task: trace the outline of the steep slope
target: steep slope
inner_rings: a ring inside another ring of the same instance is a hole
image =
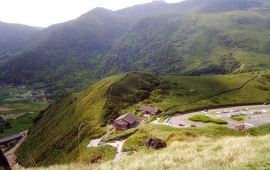
[[[264,70],[270,68],[269,57],[269,23],[270,15],[266,1],[240,0],[233,1],[229,0],[188,0],[180,3],[170,4],[163,2],[154,2],[117,11],[112,11],[100,8],[95,9],[73,21],[52,26],[40,32],[33,49],[12,58],[0,68],[0,81],[18,83],[37,84],[47,84],[53,92],[60,89],[77,90],[81,89],[90,83],[105,76],[127,71],[139,71],[144,70],[160,74],[192,75],[215,74],[220,74],[253,70]]]
[[[27,139],[20,148],[17,153],[19,163],[24,166],[43,165],[48,165],[58,163],[67,163],[77,161],[84,152],[90,152],[85,147],[89,139],[96,138],[105,133],[106,129],[106,124],[113,120],[121,114],[120,110],[132,104],[147,98],[151,91],[156,85],[157,82],[153,76],[141,73],[130,73],[126,74],[121,74],[101,80],[80,94],[68,97],[51,105],[48,109],[44,110],[35,121],[34,125],[30,130],[29,135]],[[80,153],[80,145],[84,148]],[[86,156],[91,156],[91,152]],[[89,161],[89,157],[86,161]]]
[[[10,24],[2,22],[0,22],[0,60],[3,59],[7,59],[5,58],[9,55],[20,52],[23,50],[25,50],[30,44],[30,38],[33,34],[38,32],[41,29],[23,25],[15,24]]]

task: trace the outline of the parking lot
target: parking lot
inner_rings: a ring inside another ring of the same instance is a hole
[[[175,115],[167,119],[163,122],[169,124],[167,125],[182,127],[202,127],[214,125],[210,123],[194,122],[189,120],[190,117],[194,115],[202,114],[212,118],[217,118],[222,119],[228,122],[227,127],[231,128],[235,128],[235,125],[240,124],[240,123],[245,125],[245,128],[248,128],[257,127],[261,125],[270,123],[270,106],[268,105],[255,105],[251,106],[247,106],[231,107],[215,109],[201,111],[184,114]],[[237,121],[232,119],[233,117],[237,117],[238,116],[243,116],[245,120],[241,121]]]

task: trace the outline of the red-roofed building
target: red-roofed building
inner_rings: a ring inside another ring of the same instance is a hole
[[[134,114],[128,113],[130,114],[126,114],[119,117],[114,121],[114,126],[117,131],[121,131],[131,128],[135,127],[138,120],[136,116]]]
[[[144,106],[142,107],[138,110],[144,114],[155,115],[156,115],[162,112],[157,108],[146,106]]]

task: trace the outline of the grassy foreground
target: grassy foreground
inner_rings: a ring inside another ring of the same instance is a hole
[[[48,170],[55,170],[78,169],[82,170],[93,169],[103,170],[112,169],[138,170],[141,169],[155,170],[170,169],[270,169],[269,163],[270,157],[269,153],[270,147],[269,143],[270,135],[265,136],[255,137],[228,137],[217,140],[214,140],[206,137],[202,137],[195,141],[191,142],[174,142],[165,149],[157,151],[150,151],[150,153],[140,152],[115,162],[111,161],[95,165],[81,165],[77,164],[58,166],[53,166],[46,168],[33,168],[31,169]]]

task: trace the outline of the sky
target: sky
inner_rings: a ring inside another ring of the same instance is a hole
[[[53,24],[60,23],[73,19],[74,19],[96,7],[102,7],[113,10],[116,10],[135,5],[140,4],[151,2],[153,0],[0,0],[0,21],[10,23],[18,23],[32,26],[45,27],[49,26]],[[171,3],[182,1],[183,0],[165,0],[166,2]]]

